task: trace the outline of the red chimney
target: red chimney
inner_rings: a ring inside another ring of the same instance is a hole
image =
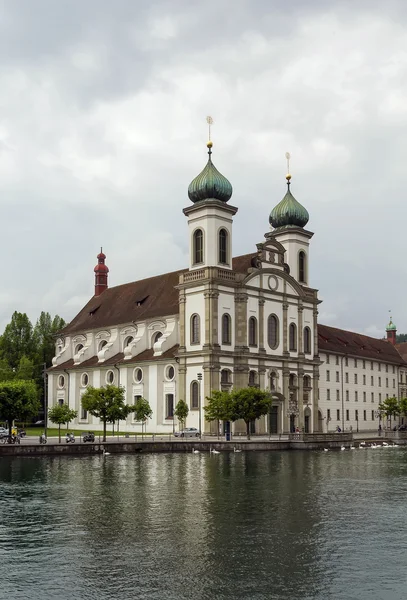
[[[94,268],[95,276],[95,296],[99,296],[102,292],[108,288],[108,274],[109,270],[107,266],[105,265],[105,261],[106,257],[101,248],[101,252],[97,255],[98,263]]]

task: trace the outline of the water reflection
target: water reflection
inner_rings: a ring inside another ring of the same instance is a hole
[[[270,599],[305,598],[314,599],[383,598],[394,600],[404,596],[406,552],[405,503],[407,488],[407,463],[405,450],[381,450],[344,453],[263,453],[219,454],[94,456],[81,458],[1,459],[0,464],[0,572],[4,597],[12,593],[43,600],[52,599],[69,590],[70,595],[100,600],[116,598],[183,599]]]

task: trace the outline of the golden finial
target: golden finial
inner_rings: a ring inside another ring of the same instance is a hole
[[[289,152],[286,152],[285,155],[287,162],[287,171],[286,180],[289,182],[291,180],[290,167],[290,160],[291,156]]]
[[[213,123],[213,118],[210,116],[208,116],[207,115],[206,120],[208,124],[208,130],[209,130],[207,147],[210,149],[212,148],[213,144],[213,143],[211,140],[211,126]]]

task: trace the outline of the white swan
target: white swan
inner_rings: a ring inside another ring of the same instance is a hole
[[[106,452],[106,451],[103,447],[103,456],[107,456],[110,455],[110,452]]]
[[[198,450],[194,450],[196,449],[192,448],[192,452],[193,454],[197,454],[201,452]]]
[[[324,448],[324,452],[328,452],[330,450],[328,448]]]
[[[365,446],[366,444],[366,442],[364,441],[362,441],[358,444],[361,446]]]
[[[356,447],[351,445],[350,448],[350,450],[354,450],[355,448]]]
[[[210,452],[213,454],[220,454],[220,452],[215,449],[210,449]]]
[[[236,449],[236,447],[234,447],[234,453],[240,453],[243,451],[240,449]]]
[[[373,449],[376,449],[377,447],[377,445],[373,442],[370,447]]]
[[[390,445],[386,442],[383,442],[382,445],[383,447],[387,447]]]
[[[341,451],[347,450],[346,449],[346,447],[342,445],[341,447]]]

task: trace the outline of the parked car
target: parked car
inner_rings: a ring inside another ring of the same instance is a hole
[[[7,429],[3,427],[0,427],[0,438],[8,436],[8,432],[9,433]]]
[[[176,437],[200,437],[200,433],[198,429],[193,427],[188,427],[190,428],[186,428],[183,430],[175,432],[174,435]]]

